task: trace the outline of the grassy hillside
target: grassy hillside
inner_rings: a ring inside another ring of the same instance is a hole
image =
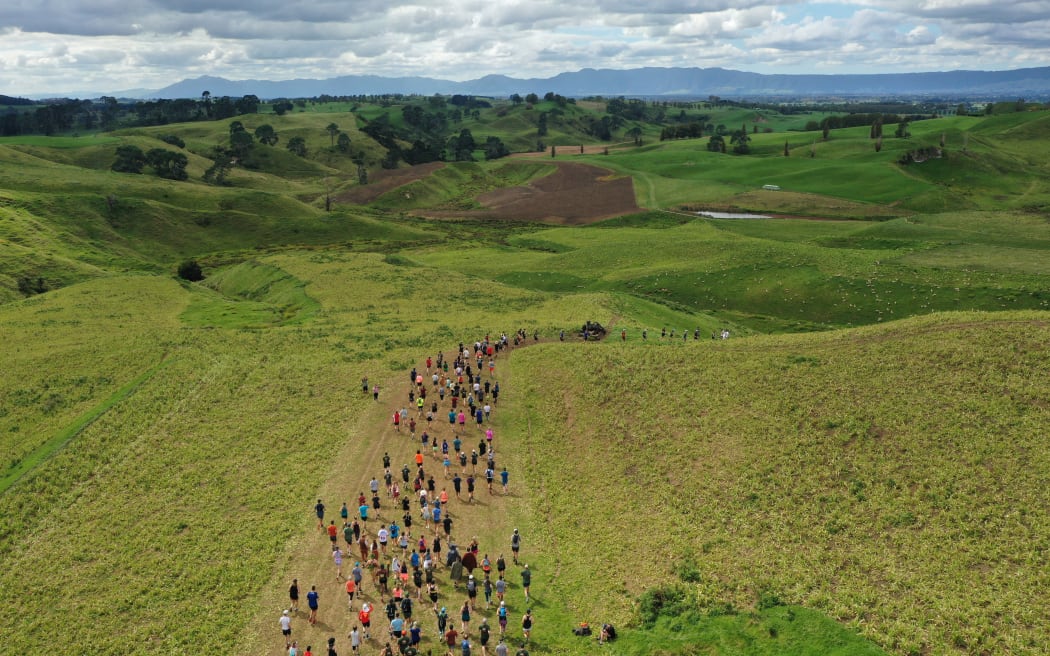
[[[551,344],[514,355],[514,380],[528,382],[510,423],[528,450],[529,503],[516,520],[543,542],[540,571],[557,573],[548,595],[571,601],[579,616],[627,621],[638,595],[658,583],[670,584],[684,575],[700,616],[752,610],[763,600],[818,608],[899,654],[1038,653],[1048,645],[1045,610],[1031,602],[1046,583],[1047,499],[1042,473],[1050,463],[1042,438],[1050,422],[1040,389],[1049,369],[1047,315],[945,315],[835,334],[691,343],[630,340],[580,348]]]
[[[705,139],[659,143],[660,124],[645,124],[642,147],[559,149],[558,161],[594,163],[631,177],[645,211],[578,228],[463,217],[482,193],[530,184],[556,171],[549,157],[449,164],[387,184],[377,169],[385,150],[358,129],[385,112],[401,122],[399,107],[330,105],[273,115],[135,129],[88,137],[0,139],[0,519],[0,603],[18,610],[3,649],[28,654],[56,636],[90,653],[269,653],[279,646],[274,624],[291,576],[319,581],[327,614],[319,627],[299,630],[317,645],[351,627],[310,513],[314,498],[351,499],[378,469],[382,451],[410,460],[414,443],[385,425],[391,411],[406,402],[405,371],[439,350],[522,326],[542,339],[497,364],[505,390],[495,424],[514,493],[454,511],[458,530],[498,549],[512,526],[522,527],[535,576],[536,654],[593,654],[599,647],[568,632],[580,620],[616,622],[623,638],[601,649],[617,654],[1037,654],[1048,650],[1047,613],[1035,600],[1047,580],[1046,393],[1050,274],[1046,142],[1050,129],[1046,112],[925,120],[875,153],[867,128],[835,130],[827,142],[795,130],[814,117],[728,108],[690,110],[718,123],[760,125],[747,157],[710,153]],[[528,151],[534,145],[539,112],[548,112],[548,144],[583,144],[601,103],[496,105],[457,125]],[[110,171],[117,146],[166,147],[171,134],[185,140],[189,178],[179,182]],[[227,187],[203,183],[212,147],[228,139],[231,121],[275,127],[280,141],[257,150],[232,171]],[[743,208],[830,219],[708,220],[694,214],[699,208]],[[323,200],[359,186],[357,158],[380,190],[366,206]],[[948,156],[905,166],[897,162],[907,151],[938,144],[943,134]],[[587,319],[612,329],[605,343],[580,343],[573,333]],[[207,277],[195,285],[174,279],[175,266],[198,258]],[[350,153],[332,147],[329,122],[351,137]],[[379,404],[357,389],[362,375],[382,386]],[[442,579],[442,603],[458,607],[461,594]],[[306,158],[284,148],[293,136],[307,141]],[[514,578],[514,612],[525,610]]]

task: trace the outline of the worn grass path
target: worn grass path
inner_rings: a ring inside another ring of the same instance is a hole
[[[356,498],[361,491],[370,497],[368,486],[373,475],[380,481],[382,502],[381,519],[388,523],[395,518],[402,525],[400,505],[393,513],[393,503],[383,490],[383,454],[390,453],[393,477],[400,483],[400,468],[405,464],[414,469],[414,455],[421,446],[420,436],[425,429],[432,438],[453,440],[454,435],[445,418],[451,404],[449,395],[440,403],[432,427],[427,429],[425,417],[419,418],[415,437],[410,436],[407,425],[396,431],[391,422],[393,411],[407,406],[410,387],[407,370],[401,377],[381,383],[380,400],[357,421],[334,463],[317,462],[318,482],[317,497],[287,500],[275,489],[274,502],[301,505],[301,532],[287,547],[285,555],[266,576],[269,580],[254,621],[249,624],[236,653],[287,653],[277,620],[288,605],[287,590],[293,578],[297,578],[301,588],[300,611],[293,619],[293,636],[302,648],[311,645],[314,653],[323,653],[328,637],[337,637],[336,650],[349,654],[348,634],[356,623],[361,595],[355,596],[355,611],[349,612],[344,581],[336,579],[329,538],[318,527],[313,507],[318,497],[326,504],[326,524],[332,518],[340,528],[339,547],[344,548],[339,510],[344,500],[351,509],[351,518],[356,516]],[[499,404],[492,412],[497,469],[506,465],[510,473],[509,496],[503,496],[497,481],[494,495],[488,495],[480,463],[474,504],[466,503],[466,482],[462,501],[456,500],[451,481],[445,481],[441,461],[425,452],[424,471],[436,479],[438,489],[446,485],[451,499],[448,507],[453,521],[452,540],[464,548],[476,535],[483,555],[487,553],[492,561],[504,550],[508,563],[508,636],[520,637],[520,619],[524,610],[519,571],[511,562],[509,545],[513,519],[522,513],[521,482],[515,479],[522,456],[506,438]],[[386,641],[388,622],[370,576],[365,575],[363,598],[375,607],[372,617],[372,640],[365,643],[363,653],[378,653]],[[435,619],[428,598],[415,603],[413,617],[423,629],[423,648],[444,654],[444,645],[437,640]],[[466,597],[464,588],[453,589],[443,562],[437,573],[439,604],[448,607],[449,616],[459,625],[459,609]],[[506,365],[509,353],[503,352],[496,360],[496,378],[501,383],[501,405],[513,400],[513,384]],[[480,617],[486,617],[493,630],[493,645],[498,632],[495,610],[483,611],[483,595],[478,591],[479,614],[472,617],[470,636],[476,638]],[[318,622],[313,626],[308,625],[305,594],[315,584],[320,594]],[[463,449],[476,448],[485,431],[469,420],[463,438]],[[418,522],[419,506],[414,500],[411,533],[415,540],[424,530],[430,543],[435,533]],[[355,550],[344,557],[343,574],[348,575],[358,555]],[[380,525],[370,513],[365,532],[371,539]],[[415,367],[424,373],[427,354],[436,358],[437,351],[419,354]],[[536,580],[532,592],[534,598],[542,594],[543,584]],[[526,558],[529,552],[527,538],[521,554]],[[455,349],[455,345],[443,350],[447,358]],[[428,406],[432,399],[428,380]],[[442,560],[448,543],[443,540]]]

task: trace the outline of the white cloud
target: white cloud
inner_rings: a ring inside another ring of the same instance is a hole
[[[395,0],[350,5],[336,0],[10,0],[0,5],[0,93],[32,94],[78,90],[114,91],[137,87],[158,88],[184,78],[210,74],[235,79],[283,79],[351,74],[414,75],[464,80],[495,72],[520,77],[544,77],[581,68],[636,68],[646,66],[718,66],[769,73],[868,72],[962,68],[998,69],[1050,64],[1050,0],[834,0],[816,4],[770,0],[518,0]]]

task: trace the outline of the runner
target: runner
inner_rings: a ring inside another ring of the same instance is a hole
[[[281,628],[282,635],[285,639],[286,643],[286,649],[291,645],[290,638],[292,632],[291,625],[291,618],[288,610],[284,610],[281,617],[279,619],[279,624]]]
[[[342,580],[342,558],[343,554],[338,545],[333,545],[333,549],[332,553],[334,565],[335,565],[337,581]]]
[[[533,624],[533,619],[531,615],[531,610],[527,610],[522,620],[522,628],[524,639],[526,643],[530,640],[530,636]]]
[[[530,600],[529,596],[530,594],[529,590],[531,582],[531,571],[526,563],[521,571],[522,585],[525,595],[525,600],[528,604]]]
[[[366,602],[362,604],[362,607],[358,614],[358,618],[363,628],[364,638],[366,639],[370,639],[370,629],[371,605]]]
[[[307,594],[307,600],[310,611],[308,621],[311,625],[316,624],[318,607],[319,594],[316,590],[316,586],[311,586],[311,590]]]
[[[299,588],[297,579],[293,579],[289,589],[290,607],[290,611],[298,613],[299,611]]]
[[[500,629],[501,641],[505,634],[508,620],[508,612],[504,601],[501,601],[497,613]]]
[[[315,508],[315,512],[318,522],[319,529],[324,530],[324,526],[323,521],[324,517],[325,507],[321,499],[318,499]]]
[[[520,549],[521,540],[520,535],[517,528],[515,528],[512,535],[511,542],[512,555],[514,564],[518,564],[518,557]]]
[[[357,585],[352,576],[347,578],[345,588],[348,598],[348,609],[352,611],[353,609],[353,599],[356,591]]]

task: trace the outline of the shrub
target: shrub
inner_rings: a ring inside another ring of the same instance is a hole
[[[179,266],[177,272],[178,277],[184,280],[195,282],[203,280],[204,276],[201,268],[197,261],[192,259],[182,262]]]

